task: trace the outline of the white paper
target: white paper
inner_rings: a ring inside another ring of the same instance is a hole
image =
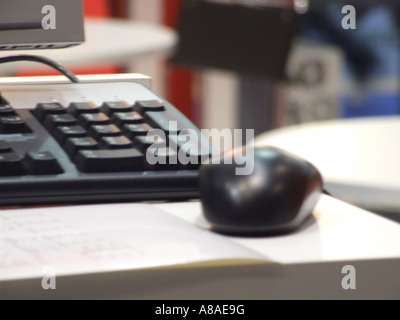
[[[17,210],[8,210],[0,212],[0,281],[5,280],[42,277],[44,272],[50,267],[59,275],[67,275],[177,265],[223,259],[264,259],[263,257],[223,237],[201,229],[170,214],[145,204],[123,204],[113,205],[74,206]]]

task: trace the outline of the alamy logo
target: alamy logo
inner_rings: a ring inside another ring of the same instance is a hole
[[[46,290],[56,290],[56,270],[54,266],[45,266],[44,268],[43,266],[42,273],[45,276],[43,276],[41,284],[43,289]]]
[[[342,8],[342,14],[346,14],[345,15],[342,20],[342,27],[344,30],[355,29],[357,28],[356,17],[356,10],[354,6],[350,5],[347,5]]]
[[[342,288],[345,290],[355,290],[356,288],[356,271],[355,267],[350,265],[347,265],[342,268],[342,274],[346,274],[347,275],[343,277],[342,282]]]
[[[45,5],[42,9],[42,14],[44,15],[42,19],[42,28],[45,30],[55,30],[56,28],[56,10],[54,6],[50,5]]]
[[[222,130],[212,129],[202,129],[200,136],[196,130],[189,129],[185,129],[179,132],[177,121],[170,121],[168,126],[170,133],[168,137],[162,129],[151,129],[145,137],[145,142],[150,145],[146,152],[146,160],[148,164],[153,165],[179,164],[186,165],[191,164],[196,165],[209,162],[213,164],[218,164],[222,163],[227,164],[237,163],[236,175],[251,175],[254,170],[254,150],[249,147],[244,153],[238,152],[221,156],[216,156],[209,160],[210,150],[210,145],[214,151],[213,153],[222,155],[224,150],[230,150],[237,146],[243,145],[243,139],[251,142],[254,138],[254,130],[246,129],[244,138],[244,132],[239,129],[232,130],[226,129]]]

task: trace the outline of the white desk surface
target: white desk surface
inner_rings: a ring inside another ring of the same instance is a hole
[[[282,236],[255,238],[228,237],[228,239],[256,252],[275,262],[243,266],[227,265],[212,268],[200,265],[186,268],[159,268],[142,270],[142,272],[111,272],[62,277],[57,277],[57,290],[43,290],[37,278],[18,281],[4,282],[0,281],[0,299],[140,299],[183,300],[194,299],[198,300],[297,299],[399,299],[400,285],[398,274],[400,262],[400,225],[327,196],[323,196],[318,204],[311,220],[296,232]],[[199,202],[151,204],[157,208],[166,211],[179,218],[194,224],[200,228],[205,227]],[[342,271],[345,266],[352,266],[355,271],[357,288],[353,290],[345,290],[342,286],[346,275]],[[193,248],[190,244],[182,243],[184,253],[188,248],[193,256]],[[178,254],[179,245],[168,249]],[[126,210],[135,210],[132,204],[126,204]],[[121,240],[128,235],[122,231]],[[117,204],[115,210],[124,210]],[[207,232],[202,236],[208,240]],[[111,206],[104,210],[113,210]]]
[[[87,18],[85,21],[85,43],[78,46],[64,49],[17,51],[1,52],[0,57],[5,56],[23,54],[42,55],[61,63],[68,67],[92,66],[101,63],[117,63],[122,64],[131,62],[133,58],[143,55],[154,54],[166,54],[175,46],[177,39],[176,33],[171,29],[157,25],[128,20],[110,19],[101,19]],[[12,64],[5,64],[0,66],[0,73],[8,73],[20,68],[29,67],[29,69],[43,67],[39,64],[31,63],[14,63]]]
[[[328,196],[323,195],[310,219],[298,230],[290,234],[268,237],[250,238],[229,236],[230,239],[269,258],[273,261],[284,264],[311,263],[357,260],[400,258],[400,224],[391,221]],[[195,224],[201,228],[207,228],[207,224],[202,217],[201,206],[199,202],[159,204],[156,207],[180,218]]]
[[[400,169],[399,165],[400,157],[400,116],[384,116],[367,118],[343,119],[290,126],[268,132],[259,136],[255,140],[255,146],[272,145],[292,152],[306,159],[315,165],[321,172],[328,189],[331,193],[340,198],[372,210],[400,212]]]

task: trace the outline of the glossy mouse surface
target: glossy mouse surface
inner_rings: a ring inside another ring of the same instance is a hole
[[[310,216],[319,199],[322,192],[323,184],[321,174],[312,164],[290,153],[274,147],[261,147],[249,149],[236,149],[218,158],[214,158],[210,164],[203,164],[200,169],[199,176],[200,195],[204,217],[210,224],[213,231],[226,234],[246,236],[258,236],[290,232],[299,228],[306,218]]]

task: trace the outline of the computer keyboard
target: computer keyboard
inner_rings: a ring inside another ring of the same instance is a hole
[[[0,205],[22,205],[88,203],[153,200],[189,199],[198,197],[197,175],[200,163],[209,157],[212,151],[207,139],[202,138],[200,130],[172,105],[141,84],[132,82],[98,82],[94,83],[59,83],[0,85],[1,98],[0,103]]]

